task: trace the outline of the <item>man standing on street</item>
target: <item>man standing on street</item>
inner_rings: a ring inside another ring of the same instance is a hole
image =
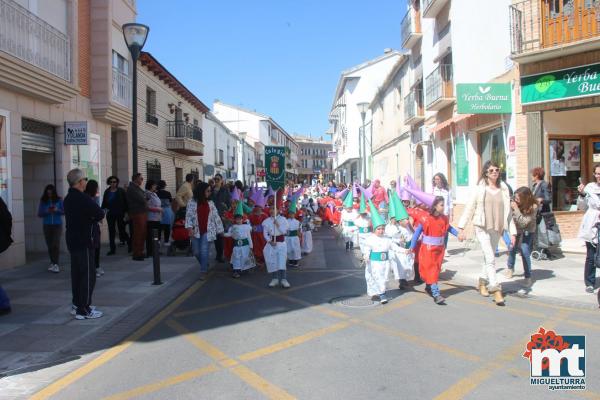
[[[190,173],[186,175],[186,182],[183,183],[179,189],[176,194],[176,199],[178,203],[179,207],[186,207],[188,202],[193,196],[193,186],[195,175]]]
[[[144,261],[144,246],[146,239],[146,230],[148,211],[148,207],[144,189],[142,188],[143,180],[141,173],[135,173],[132,177],[132,182],[128,185],[127,192],[128,213],[131,220],[133,230],[131,239],[132,243],[133,260],[138,261]]]
[[[229,190],[223,186],[223,179],[221,174],[216,174],[214,178],[214,186],[211,198],[217,209],[220,217],[223,218],[224,213],[231,208],[231,196]],[[218,234],[215,241],[216,259],[219,262],[224,262],[223,255],[223,234]]]
[[[92,236],[93,224],[101,221],[104,217],[104,212],[96,202],[88,195],[84,193],[88,181],[81,169],[72,169],[66,177],[70,187],[68,193],[63,202],[66,222],[66,242],[71,258],[71,272],[73,303],[75,318],[79,320],[100,318],[103,313],[91,307],[92,297],[96,279],[94,253],[94,245]]]

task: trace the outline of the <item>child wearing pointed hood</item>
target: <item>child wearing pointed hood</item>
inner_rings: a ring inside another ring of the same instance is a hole
[[[233,278],[239,278],[242,272],[255,266],[251,254],[253,244],[251,234],[252,230],[251,226],[243,221],[243,205],[240,200],[237,205],[233,218],[235,223],[230,227],[224,236],[230,238],[231,238],[233,246],[232,250],[231,261],[233,268]]]
[[[345,243],[345,247],[346,251],[353,250],[354,248],[354,243],[358,241],[357,233],[358,229],[355,224],[355,221],[358,217],[358,213],[353,207],[353,194],[350,190],[346,195],[343,205],[344,207],[341,214],[342,231],[342,235],[344,239]]]

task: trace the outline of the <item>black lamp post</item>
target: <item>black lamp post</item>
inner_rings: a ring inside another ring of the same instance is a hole
[[[138,172],[138,148],[137,125],[137,61],[140,55],[140,53],[146,41],[149,31],[149,27],[145,25],[136,23],[127,23],[122,26],[125,41],[132,57],[133,67],[133,72],[132,89],[133,93],[132,98],[132,165],[134,174]]]

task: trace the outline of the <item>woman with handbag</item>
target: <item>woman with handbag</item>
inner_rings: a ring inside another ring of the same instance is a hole
[[[506,277],[510,279],[513,275],[517,251],[520,250],[524,271],[525,285],[528,289],[532,285],[531,274],[531,253],[536,227],[537,206],[533,194],[529,188],[525,187],[520,187],[515,192],[511,204],[513,218],[517,231],[517,237],[515,241],[515,245],[510,250],[507,262],[507,268],[505,272]]]
[[[595,224],[600,221],[600,163],[594,166],[594,172],[595,182],[591,182],[586,185],[582,183],[578,186],[579,196],[577,203],[578,209],[585,211],[579,231],[578,237],[584,240],[586,244],[586,258],[584,272],[584,281],[587,293],[593,293],[595,288],[595,280],[597,266],[595,262],[595,256],[597,251],[598,241],[598,229]]]

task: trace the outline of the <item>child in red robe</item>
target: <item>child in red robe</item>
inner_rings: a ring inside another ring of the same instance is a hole
[[[419,270],[421,278],[426,282],[426,291],[431,294],[436,304],[441,305],[445,303],[445,299],[440,293],[438,282],[445,251],[445,239],[448,232],[456,236],[458,235],[457,229],[449,225],[448,216],[444,215],[444,198],[438,195],[434,201],[428,215],[421,219],[421,223],[417,227],[412,239],[411,245],[411,249],[414,249],[421,234],[423,235],[421,239],[421,247],[419,253]]]
[[[263,229],[262,222],[269,217],[264,213],[262,208],[258,205],[254,207],[253,212],[249,215],[248,219],[252,227],[251,237],[253,244],[253,251],[256,262],[261,265],[264,265],[264,259],[263,250],[266,244],[263,233]]]

